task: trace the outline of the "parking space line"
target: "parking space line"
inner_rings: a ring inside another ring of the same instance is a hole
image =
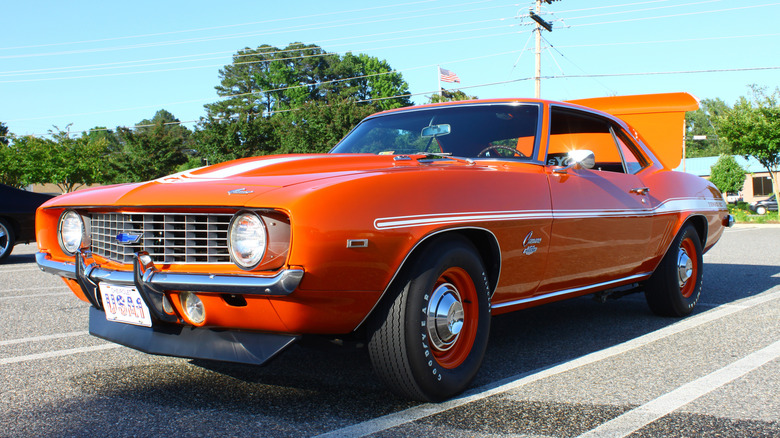
[[[688,383],[645,404],[623,414],[583,434],[579,438],[620,438],[625,437],[640,429],[705,395],[741,377],[773,360],[780,358],[780,340],[708,375]]]
[[[0,297],[0,301],[6,300],[17,299],[33,298],[40,297],[59,296],[64,295],[70,295],[70,292],[55,292],[53,293],[36,294],[20,295],[8,296],[4,297]]]
[[[468,391],[461,396],[439,404],[426,403],[405,410],[369,420],[319,435],[316,438],[349,437],[362,437],[415,421],[516,389],[529,384],[619,355],[671,336],[765,303],[780,298],[780,290],[774,290],[689,317],[671,325],[606,349],[594,352],[570,361],[524,373]]]
[[[121,347],[122,345],[105,343],[107,344],[103,344],[94,346],[52,351],[48,352],[5,358],[0,359],[0,365],[4,365],[23,362],[66,356],[81,353],[112,349]]]
[[[39,287],[16,288],[14,289],[6,289],[0,290],[0,294],[12,292],[17,292],[33,290],[46,290],[59,289],[68,290],[66,285],[62,284],[57,286]]]
[[[55,334],[38,336],[8,340],[0,341],[0,346],[13,345],[34,342],[46,341],[51,340],[64,338],[69,337],[74,337],[87,335],[90,333],[87,331],[76,331],[74,332],[59,333]]]

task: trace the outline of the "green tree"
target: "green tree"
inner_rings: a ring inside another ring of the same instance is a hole
[[[66,131],[52,132],[52,143],[44,143],[47,147],[53,143],[54,149],[47,156],[49,160],[42,174],[34,183],[55,183],[63,192],[71,192],[81,186],[108,182],[109,167],[107,160],[109,145],[105,139],[100,138],[92,140],[87,136],[72,138]]]
[[[775,195],[779,200],[778,171],[780,167],[780,88],[776,89],[772,94],[768,94],[765,88],[752,85],[751,90],[753,95],[752,100],[743,96],[720,120],[718,127],[718,132],[721,137],[725,137],[732,145],[735,153],[748,157],[752,156],[766,168],[772,178]]]
[[[0,145],[8,146],[8,145],[10,141],[10,135],[8,127],[2,122],[0,122]]]
[[[731,155],[721,155],[716,163],[711,167],[710,180],[722,193],[737,193],[741,191],[744,185],[745,181],[746,172]]]
[[[20,138],[14,138],[10,144],[0,144],[0,183],[19,188],[23,187],[25,184],[23,183],[24,165],[20,151],[19,152],[20,145],[19,143],[24,141],[24,137]]]
[[[245,48],[236,53],[233,58],[233,63],[220,70],[220,85],[216,87],[217,93],[226,99],[205,106],[208,114],[213,119],[239,117],[246,119],[297,108],[307,102],[327,102],[334,99],[351,98],[358,101],[374,102],[378,108],[387,109],[409,105],[408,86],[399,73],[393,71],[387,62],[362,54],[356,56],[349,53],[342,57],[337,54],[328,53],[318,46],[299,43],[292,43],[282,50],[271,45],[262,45],[255,49]],[[395,99],[384,99],[392,96],[403,96]]]
[[[722,100],[717,98],[715,99],[703,99],[698,110],[686,113],[686,136],[688,141],[686,143],[686,158],[718,156],[725,154],[732,154],[732,149],[730,143],[726,140],[719,137],[715,126],[717,122],[731,108]],[[706,140],[697,140],[691,141],[694,136],[705,136]]]
[[[155,179],[175,172],[179,166],[188,161],[185,150],[192,148],[191,131],[185,127],[168,111],[159,110],[151,120],[146,119],[141,121],[132,129],[120,127],[116,129],[122,148],[120,153],[112,155],[112,161],[116,175],[116,182],[134,182]]]
[[[470,100],[477,99],[477,96],[471,96],[460,90],[449,90],[441,89],[440,93],[435,94],[430,97],[430,102],[433,103],[456,101]]]
[[[91,141],[85,136],[73,138],[65,131],[58,129],[50,131],[51,139],[28,136],[14,138],[12,143],[8,148],[3,148],[5,152],[0,160],[8,160],[3,167],[2,178],[4,182],[17,187],[21,187],[31,184],[41,184],[50,183],[55,184],[64,192],[70,192],[84,185],[103,183],[107,181],[107,143],[103,140]]]
[[[270,119],[264,117],[217,119],[209,117],[200,121],[193,136],[195,145],[193,146],[196,156],[210,164],[241,158],[274,153],[278,147],[274,126]]]
[[[372,105],[361,105],[352,100],[346,99],[341,101],[335,101],[329,104],[324,104],[311,102],[303,104],[301,109],[273,119],[277,134],[278,153],[326,153],[361,120],[378,109]]]

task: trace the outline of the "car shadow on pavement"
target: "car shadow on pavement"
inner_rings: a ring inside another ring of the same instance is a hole
[[[0,266],[9,265],[24,264],[35,263],[35,254],[16,254],[12,253],[7,259],[0,264]]]
[[[241,417],[257,413],[297,424],[304,429],[315,427],[326,416],[331,425],[350,424],[408,408],[417,404],[394,396],[374,376],[366,348],[345,348],[324,343],[293,346],[266,366],[261,367],[179,359],[164,359],[157,364],[155,359],[146,359],[133,366],[133,356],[128,356],[129,365],[116,368],[94,370],[74,379],[84,392],[98,396],[129,401],[124,409],[131,411],[152,405],[174,410],[209,409]],[[651,313],[641,293],[602,303],[586,296],[494,317],[487,353],[482,367],[471,387],[478,387],[569,360],[616,345],[675,323],[680,319],[659,317]],[[780,284],[780,266],[709,264],[705,268],[705,278],[699,313],[714,307],[759,294]]]

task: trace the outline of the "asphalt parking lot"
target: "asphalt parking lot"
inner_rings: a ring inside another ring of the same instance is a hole
[[[395,398],[374,379],[366,350],[313,342],[295,346],[265,367],[218,364],[147,355],[91,337],[87,332],[87,304],[77,300],[57,277],[40,272],[34,262],[34,245],[19,245],[0,272],[0,437],[53,436],[342,436],[639,437],[780,437],[780,226],[740,226],[727,230],[719,244],[705,256],[704,289],[696,314],[682,320],[652,316],[640,294],[602,303],[584,297],[494,318],[488,353],[478,377],[466,394],[443,404],[421,404]]]

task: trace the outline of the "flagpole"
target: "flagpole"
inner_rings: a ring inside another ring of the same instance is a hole
[[[440,65],[437,65],[437,73],[438,87],[437,89],[440,96],[440,101],[444,100],[443,99],[442,89],[441,84],[441,72]]]

